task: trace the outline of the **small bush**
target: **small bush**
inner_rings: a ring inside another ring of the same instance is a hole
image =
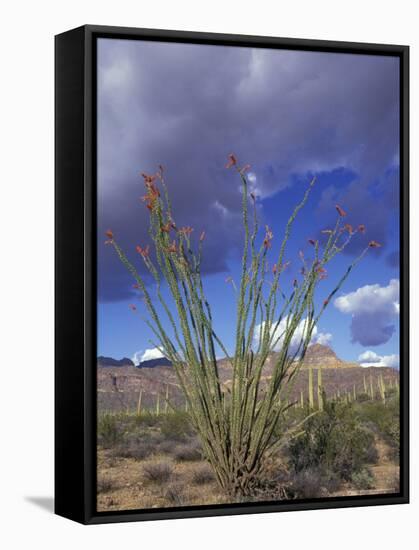
[[[361,403],[368,401],[370,401],[371,398],[369,394],[362,392],[364,393],[359,393],[356,398],[357,401]]]
[[[374,479],[370,472],[366,469],[364,469],[358,472],[357,472],[352,475],[352,482],[355,487],[360,490],[364,490],[371,489],[374,484]]]
[[[156,426],[159,422],[159,416],[148,411],[144,411],[139,415],[134,415],[132,418],[134,424],[138,426],[142,426],[151,427]]]
[[[103,476],[98,478],[97,483],[97,493],[105,493],[110,491],[115,488],[115,484],[111,478],[103,477]]]
[[[103,447],[108,448],[113,446],[120,442],[123,438],[123,433],[120,428],[117,415],[106,413],[99,416],[98,421],[97,429],[98,443],[102,445]]]
[[[338,477],[332,472],[326,472],[321,469],[310,468],[301,471],[297,473],[291,474],[286,489],[291,498],[298,499],[308,499],[325,497],[336,491],[339,487],[340,483]]]
[[[200,445],[196,441],[191,443],[177,446],[174,453],[174,458],[178,461],[197,461],[202,459],[202,453]]]
[[[143,465],[142,472],[145,480],[154,483],[163,483],[168,481],[172,477],[173,473],[173,466],[170,462],[164,461],[151,461],[148,463]]]
[[[169,439],[170,440],[165,440],[161,442],[158,446],[158,452],[171,455],[175,453],[178,444],[177,441],[176,441]]]
[[[187,435],[190,435],[192,432],[191,427],[187,413],[176,411],[177,412],[168,413],[161,417],[161,431],[162,435],[173,440],[185,441]]]
[[[127,458],[131,458],[137,460],[143,460],[148,457],[153,453],[154,449],[153,445],[147,442],[134,442],[132,440],[118,446],[114,449],[112,454],[116,457]]]
[[[392,446],[396,453],[399,453],[400,443],[400,419],[399,400],[397,396],[387,400],[385,404],[381,401],[377,401],[366,403],[359,407],[357,412],[361,421],[365,423],[369,422],[374,425],[378,431],[384,438],[388,444]]]
[[[164,497],[174,506],[181,506],[184,504],[185,500],[182,489],[179,485],[175,484],[173,484],[168,487],[167,488],[164,493]]]
[[[304,425],[304,434],[292,441],[288,448],[290,464],[296,473],[306,470],[317,469],[333,473],[343,480],[349,481],[354,473],[361,471],[366,463],[374,462],[377,458],[373,433],[361,425],[352,405],[348,404],[332,402],[326,402],[324,411],[310,418]]]
[[[213,472],[211,468],[208,464],[204,464],[199,466],[193,471],[192,476],[192,482],[197,485],[203,485],[214,481],[215,477]]]

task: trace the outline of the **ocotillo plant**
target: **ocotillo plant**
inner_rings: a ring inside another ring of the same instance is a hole
[[[336,206],[338,214],[333,228],[323,230],[327,240],[322,247],[318,240],[309,239],[313,257],[307,258],[301,253],[301,276],[292,283],[290,292],[286,294],[287,282],[286,263],[287,246],[296,217],[305,205],[315,183],[314,177],[285,225],[284,236],[276,250],[274,267],[268,270],[268,259],[272,254],[273,233],[269,227],[260,235],[256,197],[250,193],[245,168],[239,168],[235,155],[230,155],[227,167],[236,171],[241,183],[242,196],[243,246],[240,282],[233,281],[236,293],[235,347],[230,354],[215,330],[211,306],[206,296],[201,271],[205,232],[194,243],[191,226],[177,227],[162,167],[153,175],[143,174],[146,190],[143,198],[150,215],[149,232],[153,246],[142,244],[137,246],[137,251],[155,282],[155,287],[149,287],[117,242],[111,230],[107,230],[108,244],[113,246],[120,259],[134,277],[136,286],[142,294],[149,316],[146,321],[155,337],[153,343],[171,362],[186,400],[191,421],[200,438],[205,456],[213,468],[219,484],[229,495],[239,498],[250,495],[257,484],[266,458],[284,442],[285,433],[281,421],[288,407],[293,404],[289,400],[296,377],[318,321],[331,300],[369,248],[380,245],[373,240],[347,268],[320,306],[315,301],[315,290],[326,275],[326,267],[349,243],[356,233],[365,231],[364,225],[354,229],[343,221],[346,214],[340,206]],[[231,369],[231,384],[227,387],[220,379],[217,361],[217,351],[225,354]],[[278,351],[271,365],[270,377],[262,380],[264,367],[273,350]],[[166,319],[160,317],[151,293],[154,289]],[[167,284],[171,299],[170,304],[162,291],[163,283]],[[296,335],[302,326],[302,335],[295,346]]]

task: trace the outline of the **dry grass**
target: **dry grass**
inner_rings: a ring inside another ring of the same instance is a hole
[[[158,424],[148,425],[143,422],[125,431],[124,438],[110,448],[98,447],[98,472],[97,505],[98,511],[117,511],[233,503],[223,493],[217,484],[210,466],[202,458],[200,445],[194,434],[189,434],[186,430],[182,433],[179,424],[176,438],[164,436]],[[393,460],[387,443],[378,437],[377,446],[379,456],[378,463],[369,465],[373,480],[371,488],[363,487],[356,488],[354,483],[345,483],[337,487],[333,487],[333,480],[318,477],[320,472],[306,472],[300,476],[291,476],[285,457],[279,455],[272,458],[272,463],[265,465],[266,483],[262,483],[252,500],[260,501],[318,497],[320,493],[324,496],[343,496],[392,493],[398,490],[399,471],[397,461]]]
[[[192,482],[197,485],[204,485],[213,482],[215,478],[214,474],[211,468],[208,464],[204,463],[205,464],[199,464],[192,473]]]
[[[147,462],[142,465],[142,472],[143,478],[147,481],[152,483],[156,483],[160,484],[169,481],[173,474],[173,464],[166,460],[161,460],[159,461],[151,461]]]

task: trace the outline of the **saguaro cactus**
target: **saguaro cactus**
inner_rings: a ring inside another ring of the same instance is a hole
[[[318,407],[321,412],[323,409],[323,396],[322,375],[322,370],[321,366],[319,366],[317,374],[317,391]]]
[[[211,306],[206,296],[201,275],[201,265],[205,232],[201,233],[194,247],[191,227],[177,227],[162,169],[153,175],[143,174],[147,194],[143,198],[150,215],[149,232],[153,247],[138,244],[137,251],[155,283],[156,295],[166,319],[159,315],[149,287],[117,242],[111,230],[106,231],[108,242],[133,276],[149,314],[148,325],[154,335],[153,346],[158,348],[171,362],[188,406],[188,413],[201,441],[205,457],[212,466],[220,486],[228,493],[235,496],[250,495],[263,468],[265,458],[274,452],[283,443],[284,433],[276,428],[287,410],[287,403],[316,325],[335,294],[367,251],[368,247],[351,263],[325,299],[315,300],[315,290],[326,275],[326,266],[346,247],[357,232],[363,232],[364,226],[354,229],[342,220],[347,214],[337,205],[338,216],[333,227],[322,231],[327,235],[323,247],[317,240],[309,239],[310,259],[301,254],[301,276],[290,284],[287,280],[286,263],[287,246],[296,217],[307,201],[315,182],[314,177],[285,225],[284,236],[275,254],[272,271],[267,269],[274,235],[268,226],[260,237],[257,203],[253,193],[249,193],[246,169],[239,167],[235,155],[230,155],[227,167],[235,169],[241,182],[242,195],[243,245],[241,273],[236,295],[235,346],[231,354],[215,331]],[[219,376],[216,349],[225,355],[231,370],[231,385],[226,388]],[[262,380],[265,365],[273,350],[278,352],[271,364],[270,377]],[[170,303],[161,290],[164,281],[171,297]],[[303,326],[301,337],[295,347],[296,335]]]
[[[382,374],[380,374],[378,381],[378,388],[380,396],[380,397],[385,404],[386,398],[386,394],[385,396],[386,389],[384,380]]]
[[[140,416],[141,412],[142,396],[143,392],[142,388],[139,393],[138,401],[137,406],[137,416]]]
[[[310,409],[314,409],[314,402],[313,383],[313,370],[311,366],[309,367],[308,380],[308,389],[309,407]]]

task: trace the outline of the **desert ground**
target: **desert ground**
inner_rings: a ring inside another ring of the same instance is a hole
[[[270,501],[397,493],[399,485],[399,405],[398,372],[388,368],[364,368],[342,362],[324,346],[313,350],[304,369],[299,373],[289,408],[278,429],[291,428],[311,413],[315,412],[304,425],[304,433],[288,442],[265,463],[262,475],[247,501]],[[98,371],[97,511],[109,511],[233,503],[232,499],[221,490],[209,465],[204,458],[198,436],[193,430],[171,367],[137,368],[131,365],[114,367],[101,366]],[[319,411],[315,384],[320,364],[325,365],[322,371],[323,402]],[[314,404],[309,402],[309,366],[314,384]],[[223,372],[224,379],[228,385],[228,372]]]

